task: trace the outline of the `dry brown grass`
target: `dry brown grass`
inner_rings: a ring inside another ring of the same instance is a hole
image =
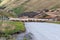
[[[60,0],[33,0],[32,2],[32,0],[28,3],[27,3],[26,7],[28,8],[27,11],[31,10],[35,10],[47,8],[49,9],[55,6],[56,5],[60,4]]]
[[[15,0],[13,1],[12,1],[6,4],[7,5],[4,5],[8,7],[4,10],[8,10],[19,6],[27,0]]]
[[[26,9],[26,11],[33,11],[46,8],[50,9],[55,6],[58,5],[59,5],[60,8],[60,0],[31,0],[26,4],[24,5]],[[19,1],[15,0],[13,1],[12,1],[6,4],[5,6],[7,6],[7,8],[5,10],[11,9],[15,7],[19,6],[26,1],[28,0],[17,0]]]
[[[15,28],[15,26],[14,25],[4,21],[0,26],[0,31],[5,31],[6,29],[10,30],[14,30]]]

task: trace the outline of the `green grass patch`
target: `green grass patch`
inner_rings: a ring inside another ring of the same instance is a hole
[[[52,23],[60,24],[60,22],[54,22]]]
[[[0,28],[0,32],[5,33],[1,35],[0,33],[0,36],[8,36],[14,33],[19,32],[24,32],[25,30],[24,23],[22,22],[15,22],[9,21],[11,22],[6,22],[2,23],[1,27]],[[1,24],[1,23],[0,22],[0,24]],[[4,27],[4,25],[5,25],[5,26]],[[2,31],[2,29],[3,29],[3,30]]]
[[[24,24],[23,22],[11,22],[9,23],[15,25],[17,29],[15,30],[18,31],[19,30],[24,31],[24,27],[25,29]]]
[[[54,9],[57,10],[55,9],[60,8],[60,4],[58,4],[49,9]]]
[[[27,40],[25,37],[23,40]]]
[[[24,7],[30,0],[28,0],[26,1],[19,6],[15,8],[13,8],[13,11],[18,15],[22,13],[27,9]]]
[[[60,24],[60,21],[55,21],[57,22],[53,21],[51,22],[46,22],[49,23]]]
[[[2,1],[3,0],[0,0],[0,4]]]
[[[13,9],[13,10],[17,15],[24,12],[25,9],[23,5],[20,6]]]

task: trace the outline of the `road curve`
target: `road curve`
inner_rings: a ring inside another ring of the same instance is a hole
[[[26,22],[25,25],[27,31],[29,34],[29,32],[33,34],[34,35],[33,40],[60,40],[60,24],[47,23],[35,22]]]

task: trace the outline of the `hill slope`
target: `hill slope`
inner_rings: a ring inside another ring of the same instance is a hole
[[[29,8],[26,10],[35,10],[47,8],[49,9],[52,8],[60,7],[60,0],[29,0],[31,1],[26,4],[26,8]]]
[[[13,7],[21,6],[19,5],[24,4],[24,6],[26,9],[26,11],[34,11],[40,9],[49,8],[47,9],[56,8],[60,7],[60,0],[12,0],[9,2],[6,3],[8,4],[4,5],[8,7],[4,10],[15,8]]]

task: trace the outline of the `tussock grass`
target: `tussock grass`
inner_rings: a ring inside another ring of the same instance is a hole
[[[20,22],[14,22],[10,21],[6,22],[6,21],[2,23],[0,21],[0,36],[8,36],[17,32],[24,32],[25,30],[24,23]]]

